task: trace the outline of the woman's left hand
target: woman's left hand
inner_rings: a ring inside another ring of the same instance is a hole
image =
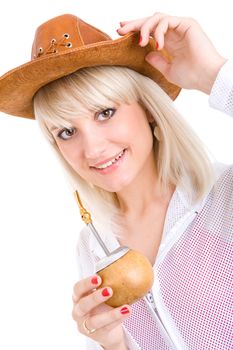
[[[217,51],[210,40],[199,25],[194,19],[170,16],[160,13],[156,13],[152,16],[127,22],[121,22],[121,27],[117,30],[120,35],[124,35],[131,31],[140,31],[140,40],[139,45],[146,46],[151,35],[153,36],[156,41],[157,50],[149,53],[144,59],[157,69],[171,82],[183,88],[199,90],[209,94],[211,90],[212,86],[221,67],[227,61]],[[167,59],[163,54],[164,48],[171,58]]]

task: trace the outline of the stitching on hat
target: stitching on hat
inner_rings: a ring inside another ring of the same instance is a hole
[[[79,22],[77,19],[76,24],[77,30],[79,35],[79,39],[80,38],[83,45],[84,45],[84,43],[83,39],[81,35],[79,24]]]

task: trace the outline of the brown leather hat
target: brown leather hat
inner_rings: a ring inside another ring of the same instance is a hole
[[[125,66],[139,72],[144,75],[149,77],[159,84],[164,91],[174,100],[180,91],[179,87],[168,82],[163,75],[144,60],[145,55],[155,49],[154,40],[151,38],[149,44],[143,48],[138,45],[138,33],[130,33],[113,41],[108,35],[96,28],[86,23],[74,15],[66,14],[54,18],[41,25],[36,31],[32,49],[32,54],[31,61],[12,70],[3,75],[0,79],[0,111],[11,115],[29,118],[34,118],[33,105],[33,96],[41,87],[57,79],[84,67],[107,65]]]

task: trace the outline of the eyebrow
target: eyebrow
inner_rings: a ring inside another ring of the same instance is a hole
[[[50,132],[52,132],[56,130],[60,130],[64,128],[69,128],[69,126],[57,126],[53,125],[53,126],[50,127],[52,128],[48,128]],[[72,129],[72,126],[71,127]]]
[[[55,126],[51,126],[53,127],[49,128],[50,133],[51,132],[57,129],[59,129],[59,127]]]
[[[50,129],[48,126],[49,131],[52,132],[55,130],[61,129],[63,127],[61,126],[57,126],[53,125],[53,127],[52,125]],[[96,114],[98,114],[98,111],[94,112],[89,112],[92,113],[95,118]],[[111,108],[110,106],[109,108]],[[113,106],[112,108],[114,108]]]

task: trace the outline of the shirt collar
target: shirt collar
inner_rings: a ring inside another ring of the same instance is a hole
[[[199,201],[194,205],[192,203],[189,196],[188,195],[181,187],[177,186],[176,190],[175,190],[171,199],[170,202],[174,199],[175,196],[178,196],[183,205],[186,209],[188,211],[196,211],[198,214],[202,208],[207,198],[207,196],[203,196],[205,197]],[[89,240],[90,248],[90,249],[94,256],[96,261],[100,260],[100,259],[105,257],[106,255],[102,248],[93,234],[90,232]],[[118,248],[120,246],[119,242],[113,232],[112,231],[107,233],[103,235],[100,234],[109,251],[111,252]],[[170,215],[169,214],[169,211],[168,209],[166,216]]]

